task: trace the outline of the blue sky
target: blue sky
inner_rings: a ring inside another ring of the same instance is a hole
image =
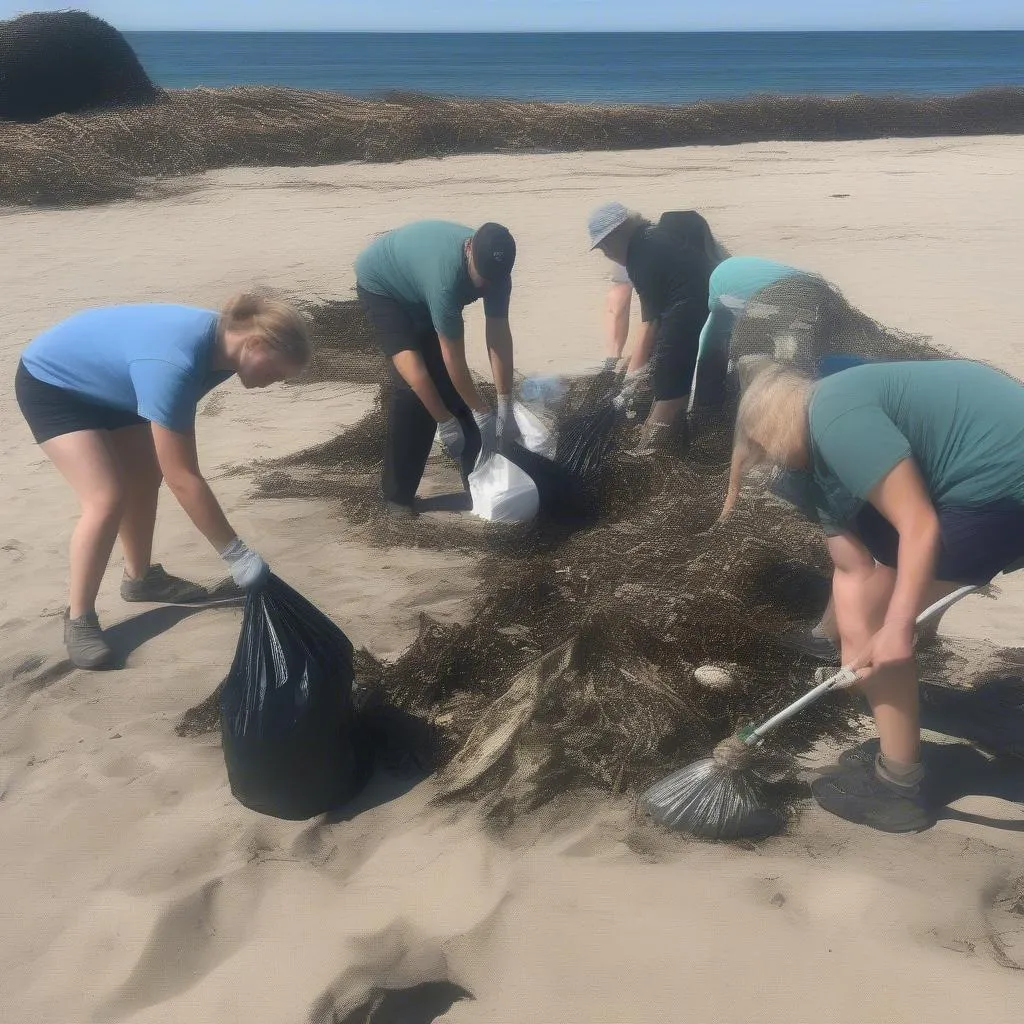
[[[98,15],[123,30],[163,29],[250,30],[389,30],[393,31],[638,30],[895,29],[1024,28],[1024,0],[765,0],[561,0],[171,0],[108,0],[101,2],[14,3],[0,0],[0,19],[30,10],[79,8]]]

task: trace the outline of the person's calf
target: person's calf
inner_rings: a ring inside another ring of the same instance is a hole
[[[113,549],[121,513],[121,505],[115,496],[107,500],[96,500],[85,507],[70,539],[70,560],[71,580],[69,610],[73,620],[95,611],[95,601]]]

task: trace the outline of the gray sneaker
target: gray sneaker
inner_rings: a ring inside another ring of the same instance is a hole
[[[810,630],[796,629],[783,634],[780,638],[780,642],[789,649],[794,650],[830,665],[838,665],[840,661],[840,652],[832,641],[827,637],[816,634]]]
[[[167,574],[160,564],[153,564],[142,579],[134,579],[125,574],[121,582],[120,591],[122,599],[128,602],[140,602],[162,604],[191,604],[207,601],[210,597],[208,589],[198,584]]]
[[[76,667],[84,669],[96,669],[106,667],[112,656],[112,652],[103,637],[96,613],[86,613],[75,619],[71,619],[67,609],[64,617],[64,642],[67,648],[69,659]]]

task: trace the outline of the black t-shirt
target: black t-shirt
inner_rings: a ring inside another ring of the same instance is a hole
[[[648,224],[639,229],[629,243],[626,261],[627,272],[640,300],[642,321],[646,323],[659,319],[670,309],[684,303],[689,307],[693,316],[706,318],[708,311],[708,293],[711,268],[707,258],[701,251],[683,246],[677,236],[660,226]]]

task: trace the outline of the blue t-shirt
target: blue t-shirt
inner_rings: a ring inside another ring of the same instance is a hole
[[[210,390],[233,375],[234,371],[213,369],[218,314],[212,310],[171,304],[137,304],[95,308],[76,313],[34,338],[21,356],[27,371],[38,380],[73,392],[94,403],[135,413],[172,431],[187,433],[192,429],[198,401]]]

